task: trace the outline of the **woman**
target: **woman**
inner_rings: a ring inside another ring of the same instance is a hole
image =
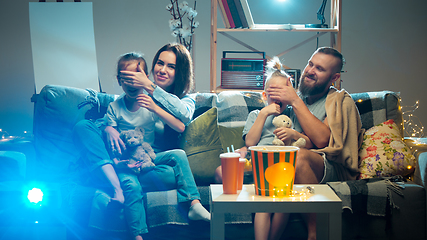
[[[121,76],[126,79],[131,84],[136,87],[141,87],[145,89],[153,99],[155,103],[163,108],[187,125],[191,122],[195,107],[195,101],[187,95],[191,90],[193,85],[193,65],[191,56],[189,52],[183,45],[174,43],[165,45],[158,51],[153,59],[151,73],[153,74],[154,82],[148,79],[144,71],[136,72],[122,71]],[[173,131],[166,125],[161,123],[156,125],[156,133],[155,145],[162,148],[162,150],[178,149],[177,142],[178,131]]]
[[[153,170],[138,176],[125,170],[116,170],[120,183],[121,189],[115,191],[114,201],[119,201],[124,198],[125,215],[131,232],[137,239],[142,239],[141,235],[148,232],[145,220],[145,211],[143,204],[142,191],[150,191],[167,190],[176,188],[179,202],[188,204],[189,210],[188,217],[192,220],[210,220],[210,215],[200,203],[200,195],[197,190],[185,152],[180,150],[161,151],[170,147],[159,145],[157,140],[152,146],[156,152],[157,156],[154,162],[156,166]],[[152,70],[154,83],[149,80],[139,63],[135,69],[129,68],[120,69],[117,76],[121,83],[136,89],[142,88],[146,94],[138,95],[137,100],[140,107],[145,108],[158,116],[161,120],[156,123],[157,137],[162,135],[162,129],[168,129],[163,122],[168,123],[169,119],[163,118],[159,111],[165,111],[186,125],[190,122],[194,109],[194,100],[186,96],[192,85],[192,66],[191,57],[186,48],[178,44],[167,44],[159,50],[154,58]],[[109,126],[103,128],[107,141],[107,150],[122,152],[124,144],[119,137],[119,133],[116,128]],[[108,162],[99,168],[107,177],[108,181],[115,189],[117,186],[117,180],[108,165],[114,165]],[[86,136],[84,130],[89,129],[86,123],[76,125],[77,136]],[[182,132],[185,128],[173,128],[177,132]],[[122,189],[122,195],[117,194]]]

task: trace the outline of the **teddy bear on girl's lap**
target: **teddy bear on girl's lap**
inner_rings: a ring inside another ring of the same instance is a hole
[[[306,143],[306,141],[304,138],[300,138],[297,140],[290,139],[285,142],[281,141],[277,136],[275,136],[273,141],[273,145],[280,146],[296,146],[300,148],[304,147]],[[286,115],[279,115],[275,117],[274,117],[272,122],[275,127],[278,128],[280,127],[291,128],[293,123],[291,119]]]
[[[143,128],[138,127],[133,130],[128,130],[120,132],[120,137],[126,145],[126,150],[122,156],[121,159],[129,160],[129,164],[141,163],[142,165],[137,168],[131,168],[136,173],[145,172],[150,170],[156,165],[152,162],[156,157],[155,153],[151,146],[146,142],[144,142],[144,133],[145,133]]]

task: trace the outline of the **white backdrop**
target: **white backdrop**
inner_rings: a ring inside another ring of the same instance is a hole
[[[62,85],[80,88],[91,88],[99,91],[97,62],[95,44],[92,8],[92,3],[72,2],[30,2],[29,7],[31,42],[33,60],[35,84],[37,94],[42,87],[48,84]]]

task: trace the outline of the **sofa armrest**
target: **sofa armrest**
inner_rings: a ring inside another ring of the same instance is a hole
[[[24,157],[24,163],[20,164],[20,174],[23,178],[19,179],[21,180],[25,178],[27,180],[32,180],[37,173],[34,170],[36,158],[35,151],[32,138],[30,137],[19,137],[12,139],[6,139],[0,140],[0,152],[13,152],[22,154]]]
[[[38,95],[32,100],[35,101],[33,130],[34,136],[34,145],[36,153],[37,167],[37,176],[38,180],[49,180],[47,181],[65,180],[75,173],[71,170],[77,168],[75,163],[79,160],[80,155],[74,145],[72,138],[73,126],[82,119],[96,119],[103,116],[108,106],[108,103],[114,101],[116,95],[98,93],[91,89],[82,89],[64,86],[52,85],[45,85]]]
[[[427,138],[413,138],[407,137],[404,139],[406,144],[410,147],[413,152],[416,159],[417,165],[415,171],[414,178],[414,182],[418,184],[422,185],[427,188]]]

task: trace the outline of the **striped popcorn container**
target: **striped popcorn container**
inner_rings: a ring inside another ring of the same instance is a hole
[[[296,159],[299,148],[292,146],[253,146],[248,148],[251,154],[255,191],[256,195],[278,197],[291,195],[294,182]]]

